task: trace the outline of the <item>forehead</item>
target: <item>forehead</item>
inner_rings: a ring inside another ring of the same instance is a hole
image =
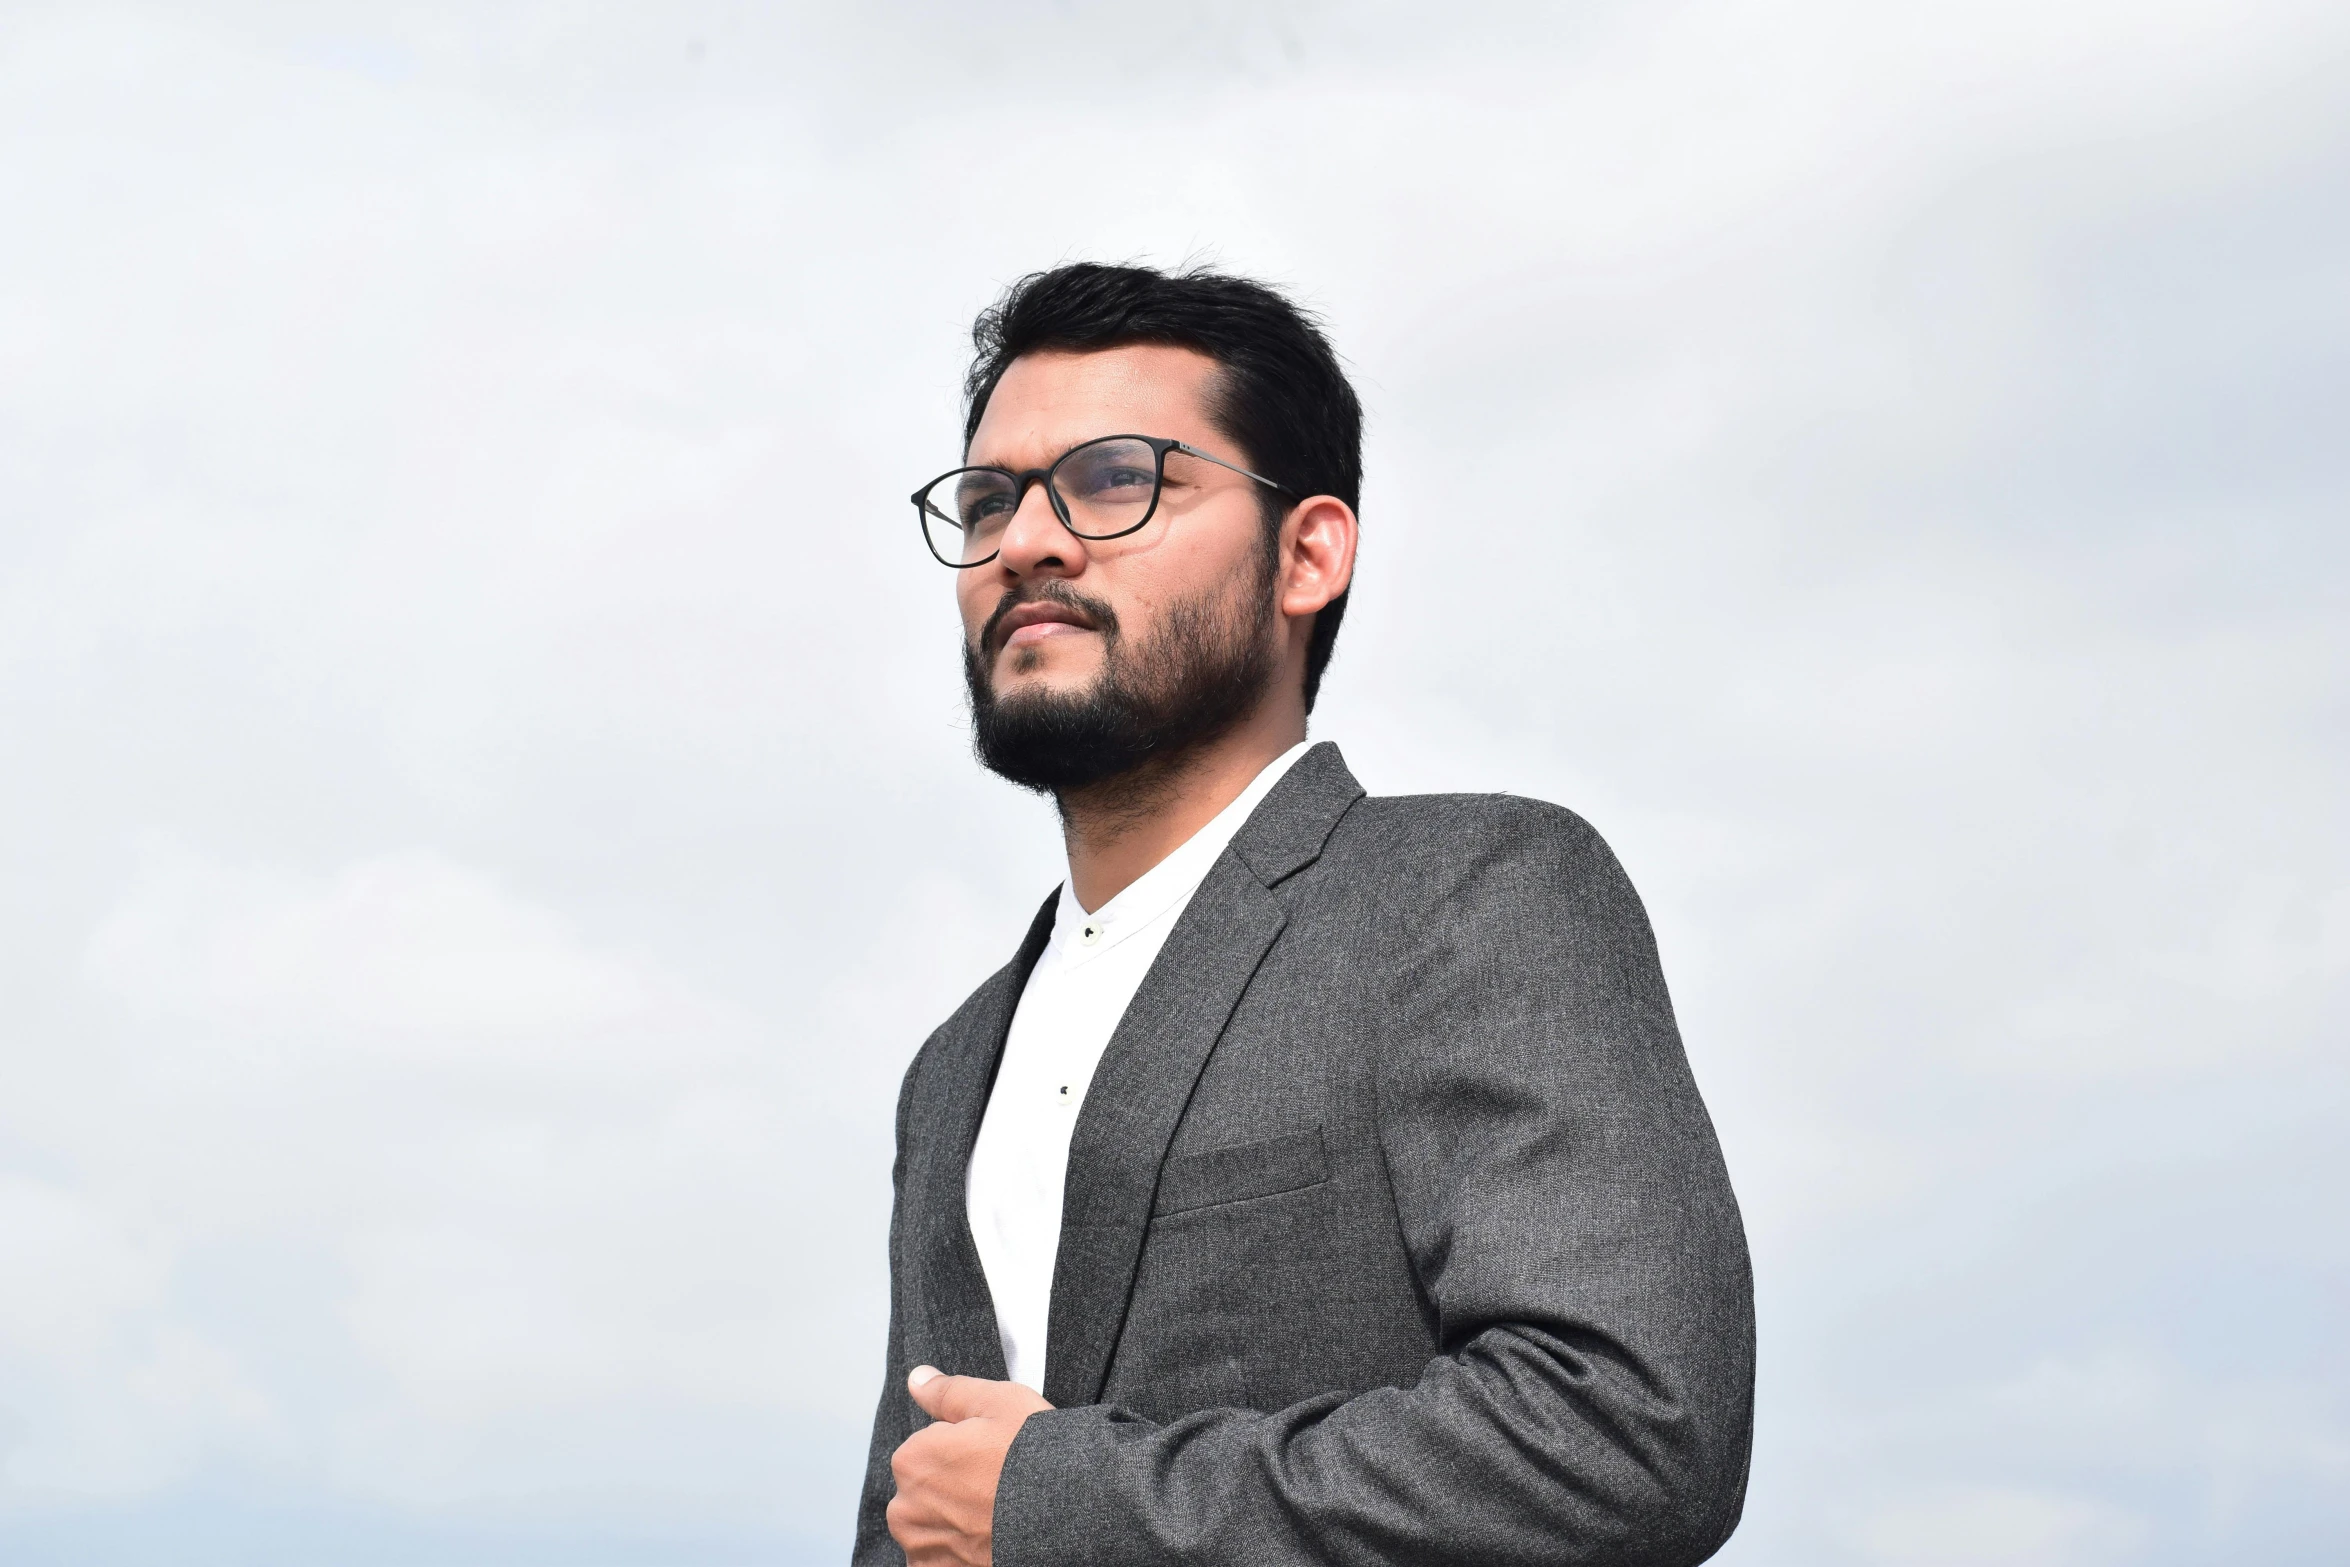
[[[1219,366],[1197,350],[1168,345],[1140,344],[1092,352],[1040,352],[1021,356],[1008,367],[990,397],[970,446],[968,461],[1022,468],[1044,465],[1075,444],[1103,435],[1129,433],[1168,437],[1205,445],[1219,437],[1206,412]]]

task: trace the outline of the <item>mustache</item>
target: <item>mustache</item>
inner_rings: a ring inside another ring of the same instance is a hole
[[[1046,578],[1018,585],[1006,591],[980,632],[976,647],[991,657],[999,651],[1002,621],[1014,610],[1028,603],[1049,602],[1084,614],[1107,643],[1118,637],[1118,619],[1115,610],[1104,601],[1079,592],[1060,579]]]

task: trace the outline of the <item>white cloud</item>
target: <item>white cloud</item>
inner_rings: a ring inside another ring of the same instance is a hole
[[[0,1341],[20,1353],[71,1359],[86,1359],[102,1341],[110,1319],[129,1306],[152,1298],[163,1270],[157,1258],[111,1227],[83,1194],[36,1181],[12,1177],[0,1182],[0,1269],[18,1284],[0,1299]]]
[[[962,324],[1002,279],[1065,255],[1214,256],[1294,283],[1329,314],[1372,408],[1365,573],[1320,719],[1374,789],[1505,787],[1564,800],[1607,832],[1643,888],[1757,1244],[1765,1399],[1742,1561],[2296,1560],[2340,1532],[2343,1384],[2327,1351],[2350,889],[2341,705],[2342,43],[2337,7],[2068,3],[1916,8],[1399,6],[887,8],[30,9],[0,22],[0,189],[15,241],[0,254],[0,1113],[0,1519],[132,1518],[198,1541],[241,1494],[444,1530],[413,1555],[506,1559],[509,1526],[549,1541],[624,1518],[667,1553],[836,1556],[877,1358],[891,1095],[916,1043],[1003,955],[1058,871],[1048,813],[978,778],[963,751],[944,585],[894,502],[951,447]]]
[[[507,896],[490,878],[434,854],[413,852],[375,857],[349,866],[325,883],[211,863],[189,854],[159,854],[91,939],[84,968],[92,981],[142,1019],[301,1036],[312,1046],[349,1039],[430,1053],[494,1052],[646,1025],[689,998],[663,997],[635,964],[581,951],[555,917]]]
[[[1881,1509],[1858,1531],[1866,1560],[1892,1567],[2087,1567],[2124,1559],[2142,1541],[2143,1527],[2125,1513],[2090,1500],[2018,1489],[1966,1491],[1898,1500]]]

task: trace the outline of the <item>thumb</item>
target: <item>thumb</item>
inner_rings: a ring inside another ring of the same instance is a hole
[[[979,1416],[1010,1412],[1016,1408],[1024,1413],[1039,1402],[1033,1393],[1017,1384],[975,1377],[946,1375],[929,1366],[918,1366],[909,1374],[908,1387],[914,1402],[926,1413],[940,1421],[957,1422]]]

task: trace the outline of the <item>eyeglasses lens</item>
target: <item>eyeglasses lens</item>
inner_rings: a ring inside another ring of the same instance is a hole
[[[1115,536],[1135,529],[1149,518],[1159,493],[1158,457],[1150,445],[1136,439],[1114,438],[1081,445],[1064,456],[1052,471],[1053,486],[1067,508],[1069,525],[1080,536],[1099,538]]]
[[[1157,454],[1147,442],[1121,437],[1090,442],[1066,453],[1051,470],[1049,480],[1070,530],[1086,538],[1108,538],[1131,532],[1150,519],[1157,503],[1160,473]],[[1022,500],[1022,485],[1006,473],[991,468],[967,468],[944,475],[922,494],[921,514],[930,548],[942,562],[957,566],[981,563],[1001,549],[1003,535]]]
[[[986,469],[965,469],[943,476],[923,495],[922,516],[930,547],[940,560],[957,565],[980,561],[995,552],[1017,503],[1015,482],[1002,472]]]

